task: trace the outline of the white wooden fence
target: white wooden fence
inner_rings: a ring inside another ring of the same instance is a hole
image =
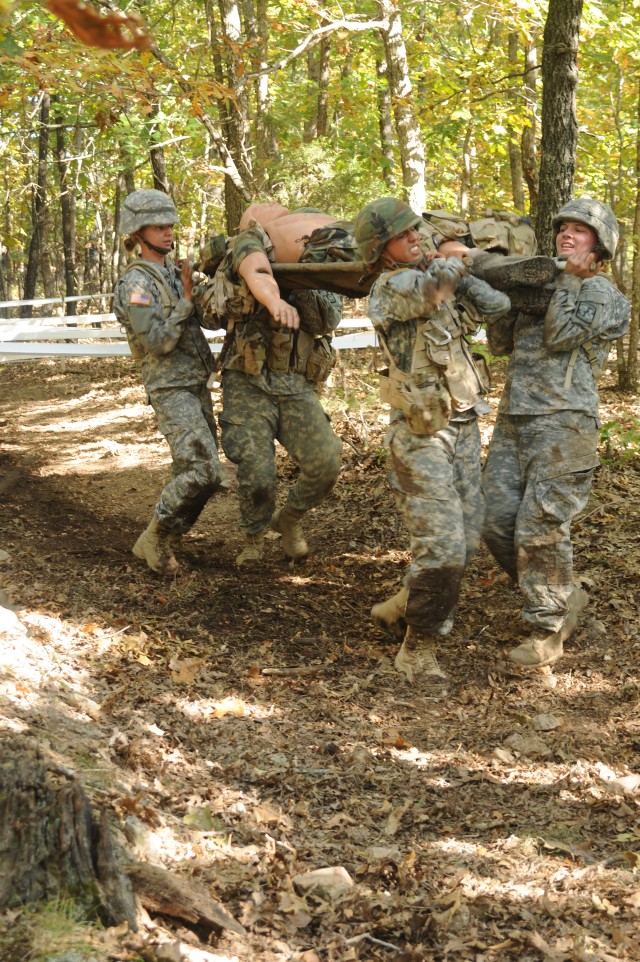
[[[40,358],[129,356],[130,352],[125,332],[112,312],[69,315],[63,314],[66,304],[72,302],[108,302],[113,294],[98,294],[66,298],[0,302],[0,313],[17,311],[21,306],[30,305],[39,310],[57,304],[60,312],[49,316],[26,318],[9,318],[0,316],[0,363],[31,360]],[[368,317],[345,318],[332,342],[336,349],[355,349],[376,345],[376,337]],[[214,354],[220,351],[225,334],[224,330],[203,330]]]

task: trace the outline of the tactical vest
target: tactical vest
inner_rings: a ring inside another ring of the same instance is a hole
[[[221,357],[223,369],[239,370],[250,376],[260,375],[265,367],[272,371],[301,374],[312,383],[322,383],[327,379],[338,358],[328,335],[317,336],[303,329],[295,331],[272,328],[267,310],[256,301],[244,278],[236,275],[233,269],[234,250],[233,239],[228,244],[228,249],[213,278],[197,291],[197,296],[205,317],[214,317],[217,325],[226,328],[227,336]],[[267,257],[273,263],[273,246],[267,234],[260,228]],[[251,222],[250,228],[260,227],[255,222]]]
[[[378,330],[378,337],[389,364],[388,370],[380,373],[380,388],[381,400],[400,410],[411,430],[418,435],[433,435],[447,426],[453,412],[463,412],[474,407],[479,397],[489,389],[488,373],[479,368],[462,335],[465,329],[458,321],[452,308],[447,303],[435,318],[418,321],[409,375],[398,368],[390,352],[384,335]]]

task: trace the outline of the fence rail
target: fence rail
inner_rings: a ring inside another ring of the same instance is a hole
[[[0,318],[0,363],[48,358],[131,356],[124,329],[119,323],[112,312],[96,314],[62,315],[26,318]],[[377,340],[370,321],[367,317],[344,318],[332,342],[336,349],[358,349],[377,345]],[[225,331],[203,329],[214,355],[221,350]],[[0,307],[14,308],[27,304],[42,306],[73,299],[40,299],[36,301],[22,301],[0,302]],[[95,297],[106,297],[111,295],[82,295],[72,300],[82,301]]]

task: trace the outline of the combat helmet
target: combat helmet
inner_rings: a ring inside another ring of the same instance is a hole
[[[552,219],[552,223],[554,234],[554,241],[558,234],[560,225],[563,221],[574,220],[592,227],[596,233],[599,243],[604,250],[604,259],[610,260],[614,257],[619,238],[619,228],[617,220],[612,210],[606,203],[584,196],[569,200]]]
[[[177,210],[170,196],[160,190],[152,189],[141,189],[131,193],[124,199],[120,222],[120,233],[124,235],[132,235],[146,226],[154,225],[175,224],[178,220]]]
[[[387,242],[405,231],[420,224],[422,219],[404,201],[391,197],[385,197],[368,203],[358,214],[354,223],[354,236],[359,256],[366,265],[375,264]]]

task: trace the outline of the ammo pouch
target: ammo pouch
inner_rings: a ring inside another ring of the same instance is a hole
[[[421,378],[422,384],[418,387],[411,375],[404,374],[393,362],[391,368],[379,372],[381,400],[390,404],[393,409],[400,409],[408,426],[415,435],[432,436],[447,426],[451,416],[451,406],[449,392],[437,376]]]
[[[236,363],[232,366],[250,376],[260,375],[267,358],[266,346],[262,332],[251,324],[245,324],[238,327],[235,331],[235,357]]]
[[[313,383],[324,383],[327,379],[337,360],[337,353],[331,344],[330,338],[326,337],[322,337],[315,340],[306,363],[305,374],[306,379]]]
[[[268,368],[274,371],[287,372],[292,368],[292,354],[294,347],[294,331],[285,331],[277,330],[269,333],[266,346],[266,361]]]

